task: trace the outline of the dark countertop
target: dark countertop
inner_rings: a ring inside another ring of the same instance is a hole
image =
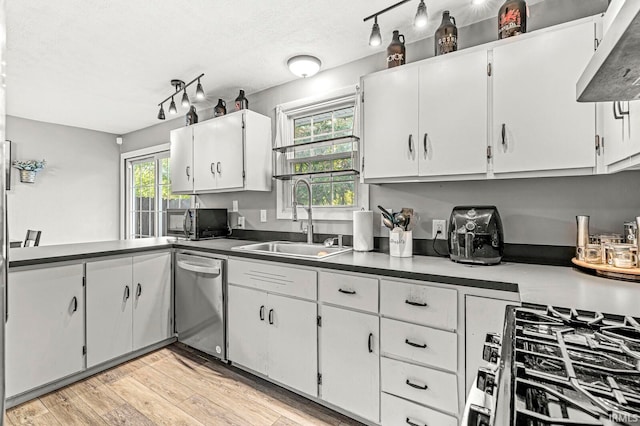
[[[410,258],[395,258],[383,253],[370,252],[364,253],[353,252],[335,256],[322,260],[295,259],[235,251],[233,247],[255,242],[232,239],[221,239],[202,241],[188,241],[170,238],[111,241],[11,249],[9,253],[9,268],[96,257],[131,253],[159,249],[177,248],[198,250],[222,255],[256,259],[314,267],[373,274],[395,278],[429,281],[520,293],[521,302],[548,304],[629,315],[640,317],[640,284],[596,277],[568,267],[507,263],[492,266],[466,265],[455,263],[445,258],[418,256]]]

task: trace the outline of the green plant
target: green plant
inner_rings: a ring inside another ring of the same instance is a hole
[[[20,170],[35,171],[37,172],[41,170],[46,166],[46,162],[44,159],[40,161],[36,160],[17,161],[19,160],[13,161],[12,166]]]

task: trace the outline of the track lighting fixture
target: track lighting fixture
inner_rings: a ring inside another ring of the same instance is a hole
[[[175,88],[175,92],[157,105],[161,108],[158,113],[157,118],[161,120],[165,120],[164,103],[171,100],[168,112],[171,114],[177,114],[177,107],[174,99],[182,90],[183,94],[181,100],[181,106],[188,108],[191,104],[187,92],[188,87],[197,81],[197,85],[195,97],[196,99],[201,100],[205,98],[205,94],[202,86],[200,80],[204,75],[204,73],[198,76],[188,83],[178,79],[171,80],[171,85]]]
[[[379,15],[381,15],[397,7],[412,0],[402,0],[365,18],[364,21],[365,22],[373,18],[374,22],[369,40],[369,45],[374,47],[379,46],[382,42],[381,34],[377,19]],[[414,20],[414,26],[421,28],[426,27],[428,18],[426,5],[424,0],[420,0]]]

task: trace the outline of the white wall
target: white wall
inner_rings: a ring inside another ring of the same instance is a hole
[[[12,167],[11,189],[7,194],[9,239],[24,240],[27,229],[42,230],[40,245],[47,245],[108,240],[118,239],[119,225],[119,149],[115,142],[116,135],[72,127],[7,116],[6,127],[6,138],[12,141],[12,158],[17,160],[46,159],[47,167],[37,174],[36,182],[32,184],[19,182],[19,171]]]
[[[431,238],[430,222],[432,218],[448,218],[453,206],[468,203],[496,204],[505,223],[506,241],[512,243],[574,245],[575,214],[591,214],[595,229],[621,232],[622,221],[635,217],[640,211],[640,199],[637,188],[639,173],[633,172],[609,176],[594,176],[574,178],[527,179],[498,181],[372,185],[370,192],[370,208],[381,205],[397,208],[412,207],[421,214],[422,222],[415,234],[415,238]],[[309,79],[295,79],[288,83],[249,95],[250,109],[271,117],[275,121],[274,107],[279,104],[316,95],[335,89],[359,84],[359,77],[385,68],[385,54],[381,52],[336,68],[324,71]],[[203,207],[221,207],[231,209],[233,200],[238,200],[240,213],[246,217],[246,229],[297,231],[300,225],[287,220],[276,220],[276,190],[269,193],[235,193],[198,196],[198,200]],[[607,0],[548,0],[531,6],[529,31],[603,12],[607,6]],[[184,116],[124,136],[123,152],[167,142],[169,130],[184,126]],[[497,38],[497,19],[489,19],[459,30],[460,47],[464,48],[492,41]],[[407,61],[412,62],[433,56],[433,37],[407,44]],[[316,223],[316,232],[351,234],[351,222],[324,222]],[[212,109],[198,111],[200,122],[212,117]],[[260,209],[267,209],[267,223],[260,223]],[[382,235],[381,229],[376,229],[376,235]],[[623,189],[625,195],[615,196]]]

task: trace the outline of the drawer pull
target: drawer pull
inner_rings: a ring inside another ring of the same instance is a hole
[[[368,339],[368,349],[369,353],[373,353],[373,333],[370,333]]]
[[[353,295],[357,294],[356,293],[356,291],[352,290],[344,290],[341,288],[339,288],[338,291],[344,294]]]
[[[405,339],[405,343],[408,345],[418,348],[422,348],[423,349],[427,348],[427,345],[425,344],[420,344],[412,342],[408,339]]]
[[[263,304],[260,308],[259,312],[259,316],[261,321],[264,321],[264,311],[265,307]]]
[[[268,313],[268,321],[270,325],[272,325],[274,324],[273,319],[273,309],[270,309]]]
[[[422,390],[427,390],[428,388],[428,386],[426,384],[421,386],[413,383],[408,379],[406,380],[406,384],[414,388]]]
[[[411,421],[409,417],[406,418],[406,423],[411,426],[427,426],[426,423],[421,424]]]
[[[405,303],[410,305],[413,306],[422,307],[426,307],[428,306],[427,303],[423,303],[411,301],[407,299],[406,298]]]

